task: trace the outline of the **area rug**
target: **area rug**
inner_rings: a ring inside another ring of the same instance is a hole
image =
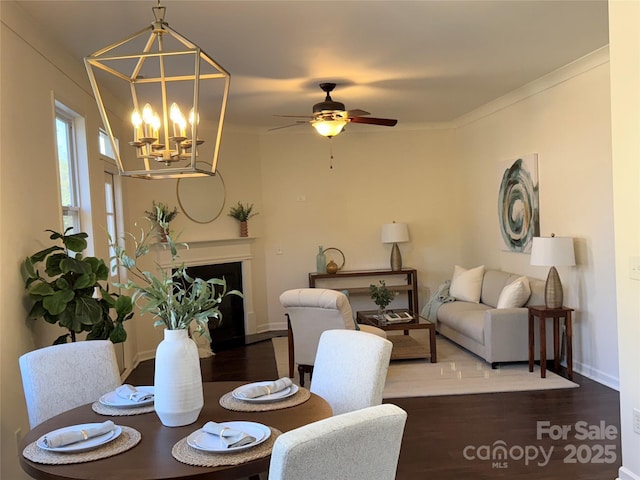
[[[398,398],[505,392],[575,388],[579,385],[547,370],[546,378],[541,378],[538,364],[531,373],[526,363],[505,364],[494,370],[486,362],[443,337],[437,336],[437,351],[438,363],[431,363],[427,360],[407,360],[391,361],[383,394],[384,398]],[[288,360],[287,339],[283,337],[272,338],[279,376],[288,376]],[[427,345],[426,330],[417,330],[411,332],[416,340]],[[298,384],[297,371],[294,380]],[[308,387],[308,377],[306,383]]]

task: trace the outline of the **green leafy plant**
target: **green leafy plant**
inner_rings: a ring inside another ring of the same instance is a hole
[[[76,340],[76,334],[85,331],[89,332],[87,340],[109,339],[114,343],[124,342],[127,336],[123,323],[132,317],[133,303],[130,296],[109,293],[108,283],[104,288],[101,282],[108,280],[109,270],[103,260],[95,257],[85,257],[81,254],[87,247],[87,233],[68,234],[72,227],[61,233],[49,230],[51,240],[62,242],[62,246],[54,245],[38,252],[26,258],[22,265],[25,287],[34,303],[28,315],[30,319],[42,318],[50,324],[58,324],[70,332],[55,339],[54,344],[67,343],[69,336],[72,342]],[[46,277],[42,275],[39,269],[43,264]],[[111,318],[111,310],[115,310],[116,316],[115,320]]]
[[[228,215],[240,221],[247,221],[254,216],[258,214],[258,212],[253,212],[254,205],[252,204],[243,205],[241,202],[238,202],[236,206],[231,207]]]
[[[127,234],[135,245],[135,252],[131,255],[122,247],[113,242],[111,246],[114,250],[117,262],[127,270],[129,277],[125,283],[118,283],[113,285],[133,291],[132,300],[141,308],[141,314],[152,313],[155,319],[154,326],[163,326],[169,330],[188,329],[192,320],[197,323],[197,333],[206,335],[209,320],[214,317],[219,323],[223,317],[218,307],[226,295],[236,295],[242,297],[242,293],[237,290],[227,291],[226,279],[213,278],[206,280],[191,277],[187,274],[185,264],[177,264],[178,254],[178,246],[187,244],[176,244],[171,235],[167,236],[166,248],[169,248],[171,255],[171,264],[168,269],[156,264],[157,274],[140,268],[139,260],[150,252],[149,238],[151,233],[141,228],[139,238],[131,234]],[[160,222],[163,228],[167,223]]]
[[[161,242],[167,242],[167,235],[172,234],[168,224],[177,216],[178,212],[177,207],[175,207],[171,210],[167,205],[161,202],[156,203],[154,199],[152,203],[152,209],[145,211],[146,217],[157,229],[156,233],[156,237],[158,237]]]
[[[145,211],[146,217],[155,224],[166,223],[168,224],[177,216],[178,212],[177,206],[172,209],[167,205],[161,202],[156,203],[155,200],[152,203],[152,209]]]
[[[379,285],[371,284],[369,288],[371,297],[381,310],[384,310],[391,303],[395,296],[395,293],[389,290],[386,285],[384,280],[380,280]]]

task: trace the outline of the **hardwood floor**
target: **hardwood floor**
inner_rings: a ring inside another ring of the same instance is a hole
[[[395,399],[390,401],[409,412],[401,451],[397,475],[398,480],[420,480],[430,478],[441,480],[467,479],[614,480],[621,462],[619,403],[618,392],[574,373],[574,380],[581,388],[543,391]],[[242,380],[255,381],[276,378],[277,372],[271,341],[267,340],[220,352],[212,358],[201,360],[204,381]],[[153,360],[140,364],[126,381],[137,385],[153,383]],[[490,455],[501,445],[506,447],[506,458],[491,460]],[[563,428],[567,431],[565,439],[550,436]],[[538,422],[547,422],[548,428],[538,427]]]

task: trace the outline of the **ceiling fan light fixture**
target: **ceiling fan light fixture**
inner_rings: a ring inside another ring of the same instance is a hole
[[[336,136],[342,132],[344,128],[348,121],[344,119],[338,119],[326,120],[322,119],[318,120],[312,121],[312,125],[320,135],[327,137],[332,137]]]

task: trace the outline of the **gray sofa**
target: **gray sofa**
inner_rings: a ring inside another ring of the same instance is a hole
[[[497,270],[485,270],[482,282],[480,304],[457,300],[442,304],[437,310],[437,332],[484,359],[495,367],[498,363],[524,361],[528,361],[528,312],[527,305],[544,305],[544,281],[528,277],[531,290],[531,294],[524,307],[497,309],[498,299],[503,288],[521,276]],[[547,318],[547,354],[553,356],[552,320]],[[539,326],[536,320],[535,327],[535,345],[536,359],[539,359]]]

